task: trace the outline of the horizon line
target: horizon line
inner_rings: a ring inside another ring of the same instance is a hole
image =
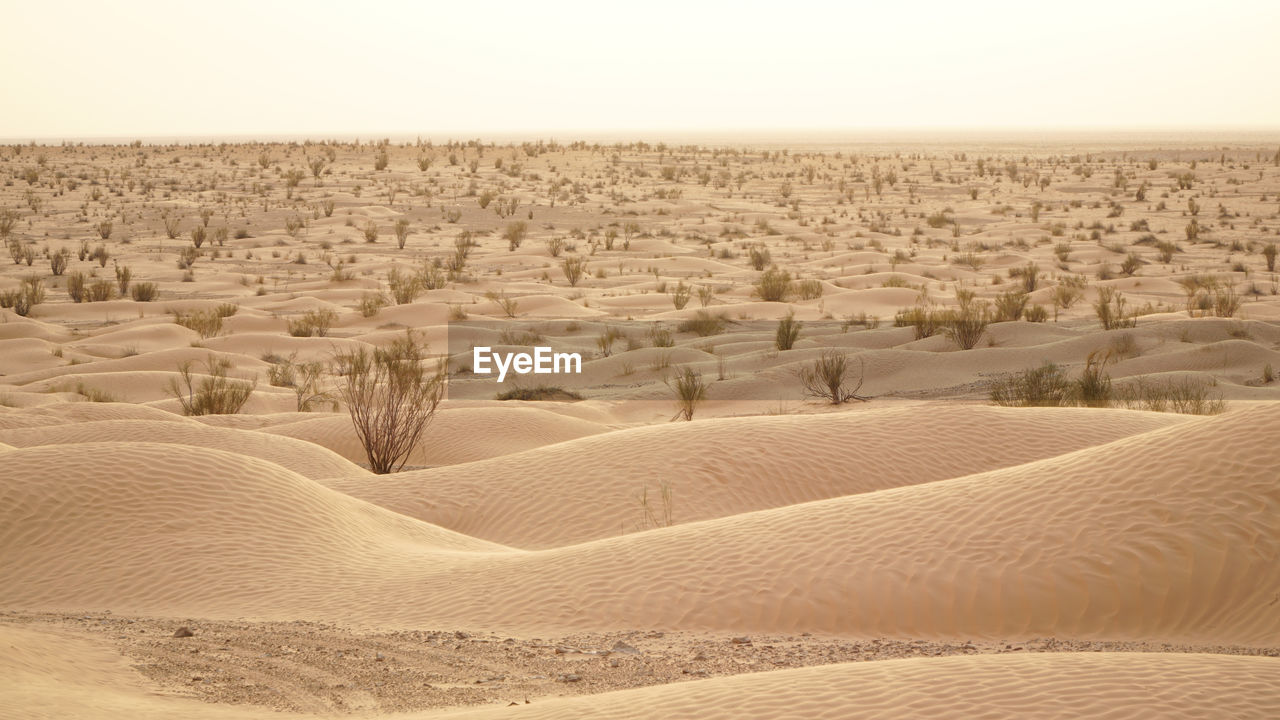
[[[560,128],[493,130],[434,130],[206,132],[108,134],[18,135],[0,137],[0,145],[125,144],[140,141],[147,145],[321,141],[360,141],[390,139],[394,142],[417,140],[437,142],[478,140],[512,142],[542,140],[569,141],[590,140],[601,143],[670,141],[674,137],[715,141],[719,144],[749,141],[774,143],[785,140],[795,143],[812,142],[840,142],[861,143],[905,139],[939,142],[954,139],[998,139],[1002,135],[1014,136],[1024,143],[1029,135],[1050,135],[1042,139],[1061,142],[1070,135],[1094,139],[1109,135],[1115,136],[1152,135],[1151,140],[1174,141],[1179,134],[1197,136],[1186,140],[1208,141],[1217,136],[1256,136],[1248,138],[1257,143],[1265,138],[1280,142],[1280,125],[1078,125],[975,126],[971,125],[915,125],[908,126],[715,128],[684,128],[668,127],[600,129]]]

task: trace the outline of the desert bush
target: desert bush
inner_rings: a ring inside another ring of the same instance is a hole
[[[680,332],[692,332],[699,336],[704,337],[719,334],[725,331],[727,320],[721,315],[704,310],[698,310],[693,317],[682,320],[676,329]]]
[[[384,348],[362,348],[338,353],[335,359],[345,380],[341,393],[371,468],[375,473],[384,474],[400,470],[420,441],[427,425],[433,418],[442,397],[445,383],[444,366],[427,367],[426,348],[408,331],[406,335]]]
[[[1225,412],[1226,404],[1221,395],[1210,390],[1216,383],[1199,381],[1191,378],[1179,378],[1153,382],[1145,379],[1139,379],[1119,387],[1115,392],[1115,401],[1125,408],[1198,415],[1213,415]]]
[[[1262,253],[1266,266],[1267,272],[1274,272],[1276,267],[1277,247],[1276,242],[1269,242],[1262,248]]]
[[[697,293],[701,307],[706,308],[714,299],[715,292],[714,288],[709,285],[698,286]]]
[[[109,403],[114,402],[120,402],[118,397],[104,390],[91,387],[82,382],[78,382],[73,392],[84,397],[89,402]]]
[[[1158,256],[1161,263],[1167,264],[1172,262],[1174,253],[1178,251],[1178,246],[1173,241],[1159,241],[1156,245]]]
[[[395,302],[400,305],[412,303],[417,298],[421,291],[421,284],[416,276],[403,273],[398,267],[394,267],[387,273],[387,281],[389,289]]]
[[[990,313],[986,303],[968,303],[958,309],[948,312],[945,317],[943,329],[948,338],[955,342],[963,350],[969,350],[976,346],[985,331],[990,321]]]
[[[333,394],[323,389],[322,380],[325,370],[325,363],[316,361],[304,363],[296,363],[296,352],[287,359],[274,358],[268,370],[269,383],[274,386],[291,388],[295,395],[295,408],[297,412],[312,412],[321,402],[333,402]]]
[[[1084,279],[1078,276],[1069,276],[1061,281],[1053,290],[1051,297],[1054,308],[1054,318],[1056,323],[1060,310],[1070,309],[1083,295]]]
[[[381,293],[364,293],[358,303],[358,308],[362,316],[367,318],[376,316],[377,314],[387,303],[386,297]]]
[[[508,241],[509,251],[514,251],[520,247],[527,234],[527,223],[523,221],[517,221],[508,224],[504,230],[503,237]]]
[[[1048,361],[1042,367],[1030,369],[992,381],[989,385],[990,398],[994,404],[1006,406],[1031,407],[1043,406],[1052,407],[1074,405],[1073,385],[1062,368]]]
[[[1137,273],[1141,266],[1142,262],[1139,256],[1133,252],[1129,252],[1121,265],[1121,273],[1127,277],[1130,277]]]
[[[660,325],[656,324],[650,328],[649,333],[652,345],[655,347],[665,348],[674,346],[674,338],[670,330]]]
[[[424,265],[416,274],[416,279],[421,288],[426,291],[442,289],[446,286],[448,279],[447,274],[442,267],[434,263],[424,264]]]
[[[679,420],[691,421],[697,407],[706,397],[708,386],[699,373],[688,367],[684,367],[675,373],[673,378],[668,379],[667,384],[674,394],[678,409],[676,414],[672,417],[672,421]]]
[[[496,303],[503,312],[506,317],[513,318],[517,316],[519,304],[517,298],[511,297],[506,295],[505,291],[496,292],[486,292],[486,298]]]
[[[1077,402],[1081,405],[1088,407],[1110,407],[1113,397],[1113,391],[1110,377],[1105,371],[1106,365],[1112,361],[1114,357],[1111,350],[1090,352],[1086,359],[1085,367],[1075,385],[1075,391]]]
[[[856,384],[851,385],[847,384],[848,359],[845,352],[832,348],[822,350],[821,356],[799,371],[798,376],[806,395],[827,400],[835,406],[854,400],[865,402],[871,398],[857,394],[862,385],[865,367],[860,358],[860,371]]]
[[[410,221],[406,218],[398,218],[393,226],[393,230],[397,240],[398,249],[402,249],[405,247],[410,228]]]
[[[111,255],[103,245],[97,245],[90,257],[99,263],[100,267],[105,267]]]
[[[1213,304],[1214,312],[1217,317],[1234,317],[1239,310],[1242,300],[1241,298],[1233,287],[1219,287],[1214,290],[1213,295]]]
[[[1136,316],[1126,311],[1125,307],[1126,302],[1122,294],[1113,287],[1104,286],[1098,288],[1098,299],[1094,304],[1095,312],[1104,330],[1109,330],[1121,328],[1131,328],[1136,326]]]
[[[64,248],[50,254],[50,264],[52,275],[59,276],[63,274],[67,266],[69,257],[69,252]]]
[[[1048,311],[1043,305],[1034,304],[1027,307],[1023,314],[1023,318],[1027,321],[1041,323],[1046,322],[1048,318]]]
[[[762,245],[753,245],[749,251],[749,262],[754,270],[761,271],[768,267],[771,261],[771,256],[769,250]]]
[[[499,393],[494,397],[500,401],[580,401],[584,399],[583,395],[559,386],[539,385],[534,387],[516,387]]]
[[[109,280],[96,280],[87,287],[86,299],[90,302],[98,302],[110,300],[114,297],[115,291],[114,285]]]
[[[213,310],[194,310],[187,312],[178,311],[174,312],[175,323],[197,332],[203,339],[215,336],[222,331],[223,315]]]
[[[127,294],[132,278],[132,272],[130,267],[117,265],[115,269],[116,282],[120,296]]]
[[[188,270],[192,268],[200,255],[200,251],[195,246],[184,246],[179,252],[179,257],[177,261],[177,266],[179,269]]]
[[[562,262],[562,270],[571,287],[576,286],[586,272],[587,266],[586,258],[579,256],[572,256],[565,258]]]
[[[78,271],[74,271],[66,276],[66,289],[72,302],[79,303],[84,301],[85,297],[86,280],[87,276],[82,272]]]
[[[17,211],[7,208],[0,211],[0,239],[7,239],[11,235],[13,230],[16,226],[20,217]]]
[[[297,337],[326,337],[332,325],[337,319],[337,314],[334,310],[326,308],[308,311],[300,318],[287,321],[287,330],[290,336]]]
[[[611,355],[613,346],[616,341],[625,337],[620,329],[606,326],[604,332],[597,336],[596,341],[597,346],[603,356],[607,357]]]
[[[33,309],[45,300],[45,292],[42,278],[32,275],[23,279],[19,287],[15,290],[0,293],[0,307],[12,309],[19,316],[28,316]]]
[[[692,288],[684,283],[683,281],[679,281],[676,287],[670,293],[673,304],[676,310],[682,310],[688,303],[692,293]]]
[[[563,238],[556,237],[546,240],[546,245],[549,255],[553,258],[559,257],[565,247],[565,241]]]
[[[792,282],[790,273],[775,266],[764,272],[755,287],[755,292],[764,302],[784,302],[792,289]]]
[[[823,292],[822,283],[816,279],[807,279],[795,282],[793,287],[797,295],[803,300],[815,299],[821,297]]]
[[[1036,263],[1030,262],[1026,266],[1011,268],[1009,272],[1010,279],[1020,279],[1022,290],[1025,294],[1033,292],[1037,289],[1040,276],[1040,268]]]
[[[133,283],[130,287],[130,295],[134,301],[143,302],[149,302],[154,300],[158,294],[158,289],[156,283],[152,282]]]
[[[205,362],[205,375],[197,379],[192,373],[193,361],[183,362],[178,369],[180,380],[170,380],[167,392],[179,401],[184,415],[191,416],[237,414],[251,396],[257,383],[231,379],[227,375],[231,362],[210,355]]]
[[[914,331],[914,338],[918,340],[932,336],[945,325],[946,313],[916,305],[910,308],[902,309],[895,314],[894,327],[912,327]]]
[[[1004,292],[997,296],[994,302],[993,322],[1001,322],[1016,321],[1021,319],[1028,301],[1028,296],[1022,288]]]
[[[784,351],[792,349],[799,336],[800,331],[802,327],[802,323],[795,320],[794,313],[789,313],[780,320],[775,332],[775,347],[780,351]]]

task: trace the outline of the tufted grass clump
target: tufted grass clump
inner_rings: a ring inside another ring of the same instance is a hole
[[[677,406],[677,413],[672,417],[672,421],[680,420],[691,421],[698,405],[706,398],[708,385],[699,372],[684,366],[665,382],[674,394]]]
[[[780,351],[791,350],[798,339],[803,323],[795,320],[794,313],[789,313],[780,320],[775,332],[775,347]]]

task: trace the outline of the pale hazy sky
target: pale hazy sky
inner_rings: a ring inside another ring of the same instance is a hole
[[[76,2],[3,0],[0,46],[0,139],[266,135],[405,135],[465,137],[590,132],[957,127],[1280,128],[1280,3],[1274,0],[1017,2],[892,0],[872,3],[766,2],[417,2]]]

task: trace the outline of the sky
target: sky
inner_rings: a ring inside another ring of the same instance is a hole
[[[4,0],[0,50],[0,138],[10,140],[156,137],[551,136],[779,130],[1122,128],[1279,129],[1280,3],[1272,0],[1007,2],[972,0],[961,2],[665,2],[334,2],[26,1]]]

